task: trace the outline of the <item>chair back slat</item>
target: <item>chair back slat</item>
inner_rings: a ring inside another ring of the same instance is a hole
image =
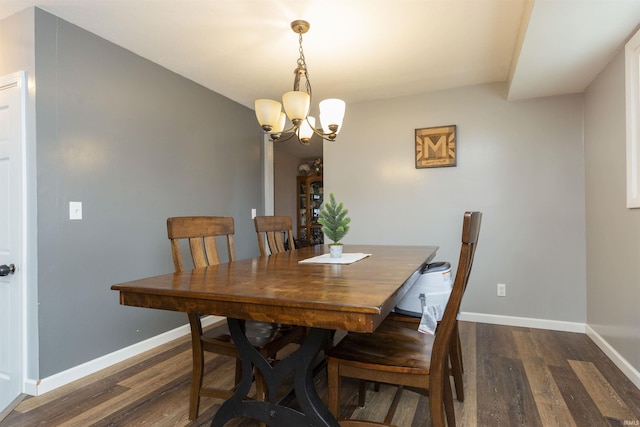
[[[294,249],[295,245],[293,237],[292,220],[290,216],[255,216],[254,221],[261,257],[269,254],[268,253],[274,254]]]
[[[170,241],[171,245],[172,256],[174,265],[174,269],[176,272],[180,272],[184,271],[184,264],[181,252],[180,246],[180,242],[177,238]]]
[[[185,216],[183,217],[171,217],[167,219],[167,226],[168,238],[170,239],[175,272],[182,272],[185,268],[180,243],[180,239],[188,239],[192,262],[196,268],[219,264],[220,260],[216,237],[225,237],[229,261],[235,261],[235,251],[233,239],[234,229],[234,222],[232,217],[209,216]]]
[[[211,265],[215,265],[220,263],[215,237],[209,236],[205,237],[201,237],[189,238],[188,240],[194,267],[205,267]]]
[[[285,251],[284,239],[282,233],[276,232],[268,232],[266,233],[268,245],[270,249],[271,253],[277,253]]]

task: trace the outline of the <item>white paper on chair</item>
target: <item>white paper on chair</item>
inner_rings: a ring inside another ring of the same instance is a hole
[[[450,296],[451,290],[448,290],[443,292],[436,292],[428,293],[426,297],[426,303],[423,307],[423,312],[420,324],[417,330],[420,332],[433,335],[436,329],[438,321],[442,320],[447,303]]]
[[[432,335],[434,334],[437,326],[437,322],[442,319],[444,312],[445,307],[440,305],[434,305],[432,306],[425,306],[421,320],[418,330],[419,332]]]
[[[325,254],[303,260],[298,261],[298,263],[303,264],[309,263],[310,264],[351,264],[367,257],[372,254],[358,253],[342,253],[342,256],[339,258],[331,258],[329,254]]]

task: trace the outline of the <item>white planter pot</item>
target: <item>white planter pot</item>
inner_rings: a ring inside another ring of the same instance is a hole
[[[331,244],[329,245],[330,253],[330,258],[341,258],[342,256],[343,245],[341,244],[337,245],[335,244]]]

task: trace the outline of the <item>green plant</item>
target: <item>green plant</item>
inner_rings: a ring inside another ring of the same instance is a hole
[[[344,206],[342,202],[338,204],[336,201],[333,193],[331,193],[329,202],[325,203],[324,208],[321,209],[318,221],[322,226],[322,231],[326,236],[329,239],[336,244],[346,235],[349,230],[349,224],[351,220],[347,215],[348,211]]]

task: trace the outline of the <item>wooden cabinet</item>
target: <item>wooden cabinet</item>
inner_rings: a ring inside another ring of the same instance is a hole
[[[297,216],[297,237],[299,246],[324,244],[324,237],[318,219],[320,210],[323,204],[323,180],[322,175],[310,175],[306,176],[297,176],[297,205],[298,209]]]

